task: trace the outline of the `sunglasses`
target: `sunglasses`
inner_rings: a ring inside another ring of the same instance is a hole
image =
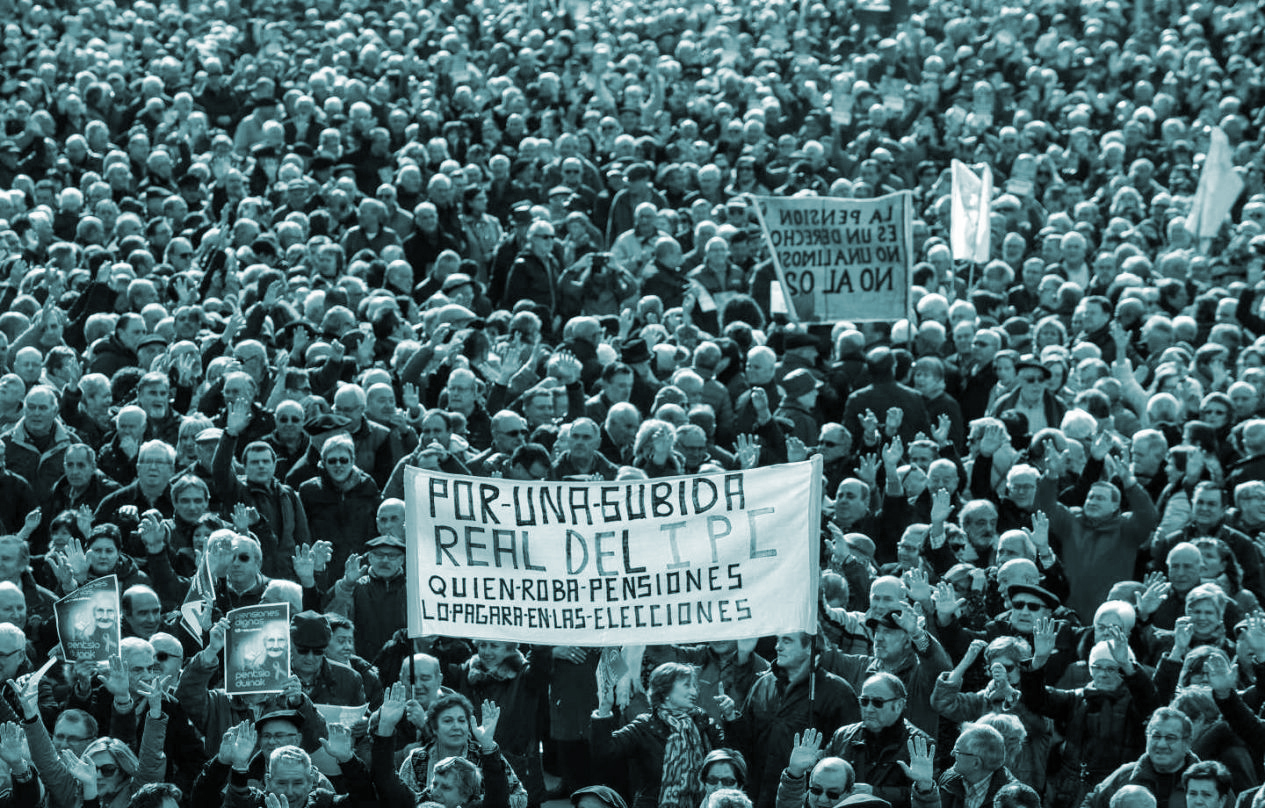
[[[509,437],[518,437],[522,436],[526,434],[526,429],[516,429],[514,430],[508,430],[502,431],[502,434]]]
[[[324,462],[327,465],[347,465],[352,462],[350,458],[336,457],[326,458]]]
[[[1046,608],[1045,604],[1038,602],[1026,601],[1012,602],[1012,609],[1019,611],[1025,611],[1036,612]]]
[[[882,698],[870,696],[861,696],[857,699],[861,707],[867,707],[872,706],[880,709],[893,702],[901,700],[899,697],[891,698]]]
[[[814,796],[822,796],[823,794],[832,802],[836,801],[843,797],[847,792],[841,789],[825,789],[819,785],[809,785],[808,792]]]
[[[278,423],[302,423],[303,419],[299,417],[287,417],[283,416],[275,418]],[[301,390],[297,392],[304,392]],[[310,388],[309,390],[306,392],[310,392]]]
[[[966,549],[966,542],[953,542],[948,545],[952,552],[960,552]]]
[[[97,772],[100,776],[108,778],[113,777],[119,773],[120,769],[118,765],[114,764],[105,764],[97,766]]]
[[[173,658],[182,659],[184,658],[180,655],[174,654],[163,651],[155,651],[155,658],[158,663],[163,663]]]
[[[306,656],[310,656],[314,655],[318,656],[324,654],[325,648],[305,646],[299,646],[295,645],[293,650],[296,655]]]
[[[253,560],[253,556],[248,553],[240,553],[235,557],[238,562],[243,563],[251,563]]]
[[[719,786],[725,788],[735,788],[738,784],[738,779],[731,777],[727,777],[709,776],[704,779],[704,783],[709,786]]]

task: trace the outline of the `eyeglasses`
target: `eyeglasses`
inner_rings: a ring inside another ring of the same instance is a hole
[[[283,416],[278,416],[275,420],[279,423],[302,423],[303,419],[301,417]],[[302,392],[301,390],[296,392]]]
[[[326,648],[294,645],[293,649],[295,654],[303,656],[319,655],[323,655]]]
[[[235,560],[241,563],[251,563],[253,560],[253,556],[249,553],[244,552],[236,555]]]
[[[155,651],[155,657],[157,662],[162,663],[174,658],[183,660],[183,656],[178,654],[174,654],[164,651]]]
[[[951,754],[955,757],[959,757],[970,756],[980,758],[977,754],[955,748],[951,750]]]
[[[97,772],[100,776],[108,778],[116,776],[120,772],[120,767],[115,764],[103,764],[97,766]]]
[[[324,460],[325,465],[347,465],[352,462],[350,458],[340,457],[329,457]]]
[[[300,733],[295,732],[293,733],[266,733],[260,736],[260,740],[265,743],[275,743],[296,740],[302,737]]]
[[[819,785],[810,785],[807,790],[814,796],[822,796],[823,794],[832,802],[836,801],[845,796],[847,790],[839,789],[826,789]]]
[[[1019,611],[1026,611],[1037,612],[1046,607],[1044,603],[1029,601],[1018,601],[1016,602],[1012,602],[1012,609]]]
[[[71,744],[87,743],[92,738],[85,736],[68,735],[64,733],[55,733],[52,737],[53,740],[58,743]]]
[[[1186,736],[1182,735],[1176,735],[1168,733],[1148,732],[1147,737],[1156,741],[1171,745],[1185,740]]]
[[[149,466],[153,467],[174,466],[174,462],[166,460],[156,459],[150,459],[146,460],[137,460],[137,466]]]
[[[882,698],[862,695],[858,699],[860,706],[865,707],[871,706],[880,709],[893,702],[900,700],[900,697],[886,698]]]
[[[709,786],[719,786],[725,788],[735,788],[738,784],[738,779],[730,777],[707,776],[703,782]]]
[[[1090,670],[1094,672],[1114,674],[1120,674],[1120,668],[1115,665],[1100,663],[1090,664]]]
[[[508,437],[520,437],[527,433],[525,429],[516,429],[514,430],[504,430],[500,433]]]
[[[966,542],[950,542],[948,545],[952,552],[960,552],[966,549]]]

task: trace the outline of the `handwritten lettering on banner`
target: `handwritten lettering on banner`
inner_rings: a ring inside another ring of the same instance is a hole
[[[596,646],[736,639],[797,631],[815,631],[821,489],[820,460],[745,471],[615,483],[529,482],[460,476],[409,468],[406,475],[409,607],[410,635],[441,635],[505,641]]]
[[[773,257],[775,269],[794,318],[805,323],[823,323],[841,320],[896,320],[908,315],[912,244],[912,201],[908,191],[870,199],[840,199],[825,197],[756,197],[758,216]]]

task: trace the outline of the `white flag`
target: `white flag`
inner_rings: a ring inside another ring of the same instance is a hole
[[[954,259],[984,263],[989,259],[991,231],[990,206],[993,187],[991,168],[987,165],[983,166],[982,176],[978,176],[961,161],[954,159],[952,163],[951,245]]]
[[[1195,196],[1186,220],[1186,227],[1201,243],[1213,238],[1233,206],[1243,187],[1243,181],[1235,170],[1228,138],[1220,128],[1213,128],[1209,146]]]

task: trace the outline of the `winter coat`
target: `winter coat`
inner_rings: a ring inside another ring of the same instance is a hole
[[[625,726],[617,729],[617,721],[614,716],[591,718],[590,731],[593,760],[628,759],[633,765],[635,789],[632,808],[656,808],[659,800],[665,751],[671,732],[670,726],[661,718],[650,713],[642,713]],[[703,754],[722,745],[723,737],[719,727],[709,720],[701,708],[695,708],[690,717],[695,723],[703,743]]]
[[[1145,787],[1156,799],[1158,808],[1186,808],[1185,792],[1180,785],[1182,772],[1200,759],[1188,750],[1183,766],[1177,772],[1165,773],[1157,771],[1148,755],[1144,754],[1136,761],[1124,764],[1099,784],[1084,801],[1084,808],[1108,808],[1112,797],[1122,788],[1129,785],[1139,785]]]
[[[299,488],[299,496],[310,525],[316,526],[312,539],[331,541],[334,546],[333,556],[327,568],[331,570],[342,570],[347,556],[354,552],[360,552],[366,542],[377,535],[376,516],[380,498],[378,486],[365,471],[352,467],[352,484],[345,490],[340,490],[323,469],[318,476],[303,483]]]
[[[1052,743],[1052,719],[1034,713],[1020,699],[1009,706],[991,696],[989,691],[962,693],[961,683],[952,683],[947,674],[942,674],[937,681],[931,697],[931,707],[955,725],[966,722],[972,722],[991,712],[1012,714],[1022,722],[1027,734],[1012,771],[1017,779],[1032,786],[1040,792],[1045,784],[1047,763]]]
[[[25,420],[21,420],[2,436],[6,447],[5,468],[26,480],[31,486],[40,502],[45,499],[64,472],[62,457],[66,449],[73,444],[82,442],[80,437],[58,420],[53,425],[51,440],[47,448],[42,451],[36,446],[26,431]]]
[[[889,802],[895,808],[909,808],[912,789],[908,778],[897,761],[909,761],[908,745],[910,738],[919,737],[933,745],[935,739],[907,720],[901,719],[899,723],[875,733],[869,733],[861,722],[846,725],[836,731],[826,747],[825,754],[844,758],[853,765],[857,782],[871,786],[874,795]]]
[[[407,599],[406,576],[402,573],[393,578],[384,579],[368,574],[362,576],[350,587],[340,579],[330,591],[330,598],[324,610],[346,615],[355,625],[356,653],[366,659],[374,658],[389,641],[396,631],[405,627]]]

